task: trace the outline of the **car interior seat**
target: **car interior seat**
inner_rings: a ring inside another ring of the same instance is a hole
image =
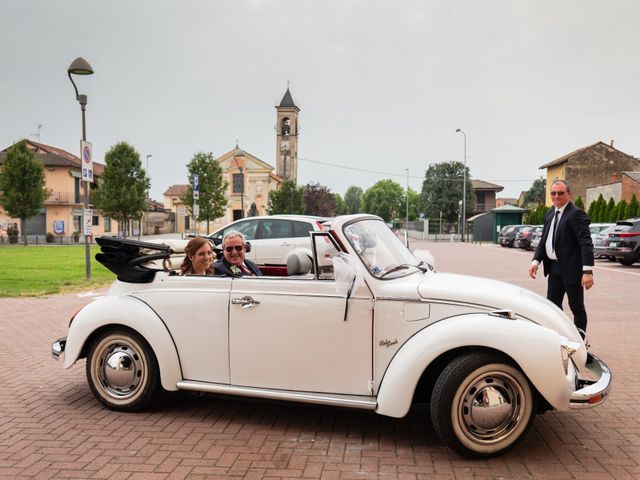
[[[287,272],[288,276],[303,276],[307,278],[314,278],[313,274],[311,274],[313,267],[311,259],[306,253],[294,250],[287,258]]]

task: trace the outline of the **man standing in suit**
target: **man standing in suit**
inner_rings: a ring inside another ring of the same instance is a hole
[[[244,276],[262,276],[261,272],[255,264],[249,260],[245,259],[246,247],[247,249],[245,238],[241,232],[235,231],[230,231],[224,235],[222,243],[223,257],[221,260],[215,262],[214,267],[215,273],[224,275],[237,277]]]
[[[584,304],[584,290],[593,287],[593,268],[594,264],[593,245],[589,228],[589,219],[586,213],[571,202],[571,193],[569,183],[564,180],[555,180],[550,187],[550,193],[554,208],[549,210],[545,216],[542,238],[535,252],[529,271],[530,277],[535,279],[540,262],[543,263],[544,273],[548,278],[547,298],[562,309],[562,303],[566,292],[570,308],[573,314],[576,327],[586,333],[587,316]]]

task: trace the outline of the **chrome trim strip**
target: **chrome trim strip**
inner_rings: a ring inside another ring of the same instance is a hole
[[[310,393],[285,390],[278,390],[262,388],[236,386],[185,380],[177,383],[178,389],[212,393],[224,394],[278,400],[293,401],[303,403],[319,404],[361,409],[368,410],[374,410],[378,407],[375,397],[358,396],[309,392]]]
[[[52,356],[55,360],[64,359],[64,353],[66,341],[67,336],[60,338],[54,342],[52,344]]]
[[[603,403],[607,396],[611,387],[612,376],[609,368],[605,363],[593,354],[589,354],[591,362],[585,366],[598,380],[594,383],[589,384],[580,389],[573,392],[570,397],[570,403],[569,405],[571,409],[581,409],[592,408]],[[591,400],[600,396],[601,398],[591,403]]]

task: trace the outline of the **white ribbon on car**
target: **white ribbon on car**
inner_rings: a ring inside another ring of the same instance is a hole
[[[364,284],[364,268],[358,258],[351,254],[340,252],[332,257],[332,260],[337,293],[342,296],[348,296],[351,292],[356,291]]]

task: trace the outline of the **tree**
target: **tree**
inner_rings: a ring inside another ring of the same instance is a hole
[[[595,223],[599,223],[602,222],[602,217],[604,213],[604,209],[606,208],[606,203],[601,193],[595,202],[593,217],[591,221]]]
[[[335,205],[336,205],[336,215],[343,215],[346,213],[346,209],[345,202],[339,193],[333,193]]]
[[[329,217],[335,215],[336,207],[335,200],[329,188],[317,183],[309,183],[304,188],[304,201],[306,206],[305,213],[308,215],[322,216]]]
[[[206,221],[208,235],[210,222],[225,215],[228,202],[226,195],[226,191],[229,183],[224,180],[221,166],[215,159],[212,153],[197,152],[187,166],[188,172],[188,185],[187,189],[181,198],[189,210],[194,220]],[[199,198],[196,202],[199,208],[199,213],[197,217],[193,214],[193,179],[196,174],[198,176],[199,186]]]
[[[535,208],[531,207],[528,211],[526,216],[526,220],[528,224],[535,225],[540,225],[544,223],[544,218],[546,213],[548,209],[544,204],[538,204]]]
[[[424,210],[422,195],[409,187],[409,220],[414,221],[418,219],[421,212],[425,211]],[[401,201],[399,216],[404,218],[406,215],[406,191]]]
[[[582,199],[580,195],[576,200],[574,204],[575,204],[575,206],[583,210],[585,209],[583,200]]]
[[[38,160],[32,150],[28,149],[27,142],[23,140],[13,145],[7,152],[5,162],[0,172],[0,204],[11,217],[20,219],[21,229],[24,245],[27,246],[26,219],[37,214],[50,193],[45,187],[45,175],[43,163]]]
[[[589,218],[592,223],[596,220],[594,220],[595,216],[595,213],[597,202],[592,200],[589,206],[587,214]]]
[[[456,222],[460,210],[458,202],[462,200],[463,190],[463,182],[465,166],[462,162],[453,161],[433,164],[427,169],[422,187],[422,195],[427,216],[431,218],[439,218],[441,212],[443,219],[449,222]],[[466,213],[471,212],[475,203],[475,196],[473,187],[469,179],[469,171],[467,167],[466,204]]]
[[[283,181],[278,190],[269,192],[269,203],[268,212],[270,215],[279,214],[304,214],[306,207],[304,201],[304,188],[302,187],[298,188],[292,180]]]
[[[607,203],[602,216],[600,222],[609,222],[609,219],[611,214],[615,207],[615,201],[611,198],[610,198],[608,203]]]
[[[615,222],[619,220],[623,220],[626,219],[625,214],[628,204],[623,198],[617,205],[617,207],[616,218],[611,222]]]
[[[391,180],[387,179],[378,182],[368,189],[363,195],[363,210],[368,213],[380,216],[387,222],[400,217],[401,207],[404,194],[403,188],[397,183]]]
[[[634,193],[625,211],[623,218],[626,219],[632,218],[640,216],[640,203]]]
[[[350,186],[347,190],[344,198],[345,204],[346,214],[351,214],[360,213],[362,208],[362,202],[363,192],[362,188],[355,186]]]
[[[105,157],[106,165],[102,175],[98,180],[98,187],[94,194],[94,205],[105,214],[119,221],[121,231],[128,235],[130,220],[141,219],[145,206],[145,201],[150,183],[142,166],[139,154],[132,146],[125,142],[119,142],[110,148]]]
[[[525,205],[534,204],[544,204],[546,195],[546,179],[541,176],[535,180],[529,190],[525,194],[524,201]]]
[[[608,218],[607,217],[606,222],[616,222],[617,220],[619,209],[619,204],[615,204],[613,208],[610,210]]]

